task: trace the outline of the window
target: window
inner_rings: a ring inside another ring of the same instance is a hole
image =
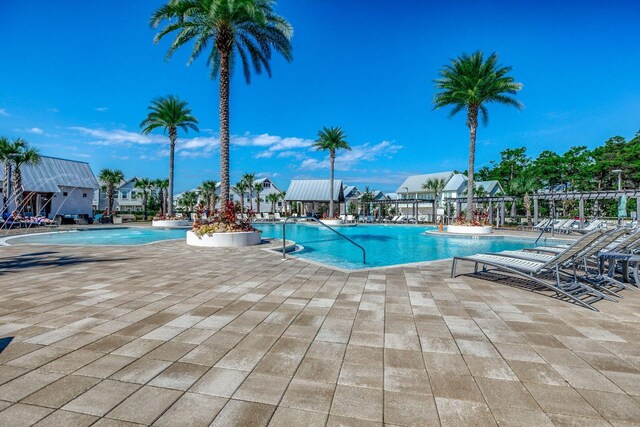
[[[67,197],[68,196],[68,192],[63,192],[63,197]]]
[[[121,192],[121,199],[127,199],[127,193],[125,192]]]
[[[83,198],[87,198],[87,193],[83,193],[82,196]]]
[[[270,181],[266,180],[263,183],[263,188],[270,188],[271,186],[271,185]]]

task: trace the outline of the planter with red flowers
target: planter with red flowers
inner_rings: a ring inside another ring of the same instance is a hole
[[[460,234],[479,235],[492,234],[493,229],[488,220],[488,214],[479,210],[475,210],[473,213],[473,220],[471,221],[466,220],[462,215],[457,217],[453,224],[447,226],[446,229],[447,233]]]
[[[193,222],[192,230],[187,231],[186,242],[188,245],[205,247],[238,247],[256,245],[261,243],[261,232],[252,226],[250,220],[252,213],[250,212],[245,216],[240,217],[235,213],[239,210],[239,206],[231,201],[227,201],[222,210],[215,212],[207,219],[199,219]]]

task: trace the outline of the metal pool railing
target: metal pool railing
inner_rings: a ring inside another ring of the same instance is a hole
[[[341,237],[357,247],[362,251],[363,259],[363,264],[366,264],[366,250],[362,246],[355,242],[353,240],[324,223],[314,217],[305,217],[306,221],[310,219],[318,223]],[[299,217],[286,217],[283,223],[283,241],[282,239],[283,246],[282,248],[283,260],[286,259],[286,226],[289,219],[296,219]]]

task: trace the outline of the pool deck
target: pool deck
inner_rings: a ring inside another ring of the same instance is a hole
[[[287,426],[434,425],[537,425],[640,425],[640,292],[627,291],[619,304],[600,300],[597,313],[524,289],[465,276],[449,279],[450,262],[347,273],[293,259],[282,261],[280,255],[254,248],[234,249],[192,248],[179,240],[138,247],[11,246],[0,248],[0,337],[14,337],[0,355],[0,425],[120,426],[143,425]]]

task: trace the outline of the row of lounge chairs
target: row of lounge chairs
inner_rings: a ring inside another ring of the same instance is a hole
[[[460,261],[474,262],[474,275],[491,280],[502,280],[510,278],[524,279],[534,285],[533,290],[549,290],[555,293],[559,298],[568,300],[584,307],[598,311],[592,304],[603,299],[614,301],[621,297],[620,290],[635,289],[640,285],[638,270],[640,263],[640,232],[637,228],[620,227],[607,231],[599,229],[588,232],[572,243],[550,247],[538,247],[515,251],[506,251],[453,258],[451,277],[456,277],[457,266]],[[497,271],[506,275],[495,275],[492,271]],[[630,266],[632,271],[631,277],[627,277]],[[608,262],[608,269],[603,268]]]
[[[573,232],[577,232],[583,234],[585,234],[591,231],[606,227],[607,225],[606,221],[596,219],[592,221],[585,227],[581,229],[577,228],[578,221],[574,219],[546,219],[531,228],[535,231],[552,231],[559,233],[569,234]]]
[[[12,215],[4,220],[0,219],[0,228],[6,229],[13,228],[27,228],[43,226],[47,226],[49,227],[58,225],[56,221],[51,220],[44,216],[30,216],[26,217],[20,216],[14,216]]]
[[[256,213],[255,217],[253,219],[254,222],[267,222],[284,221],[284,218],[281,217],[280,213],[277,212],[273,214],[267,213]],[[246,214],[242,214],[242,219],[246,220],[247,219],[247,215]]]

